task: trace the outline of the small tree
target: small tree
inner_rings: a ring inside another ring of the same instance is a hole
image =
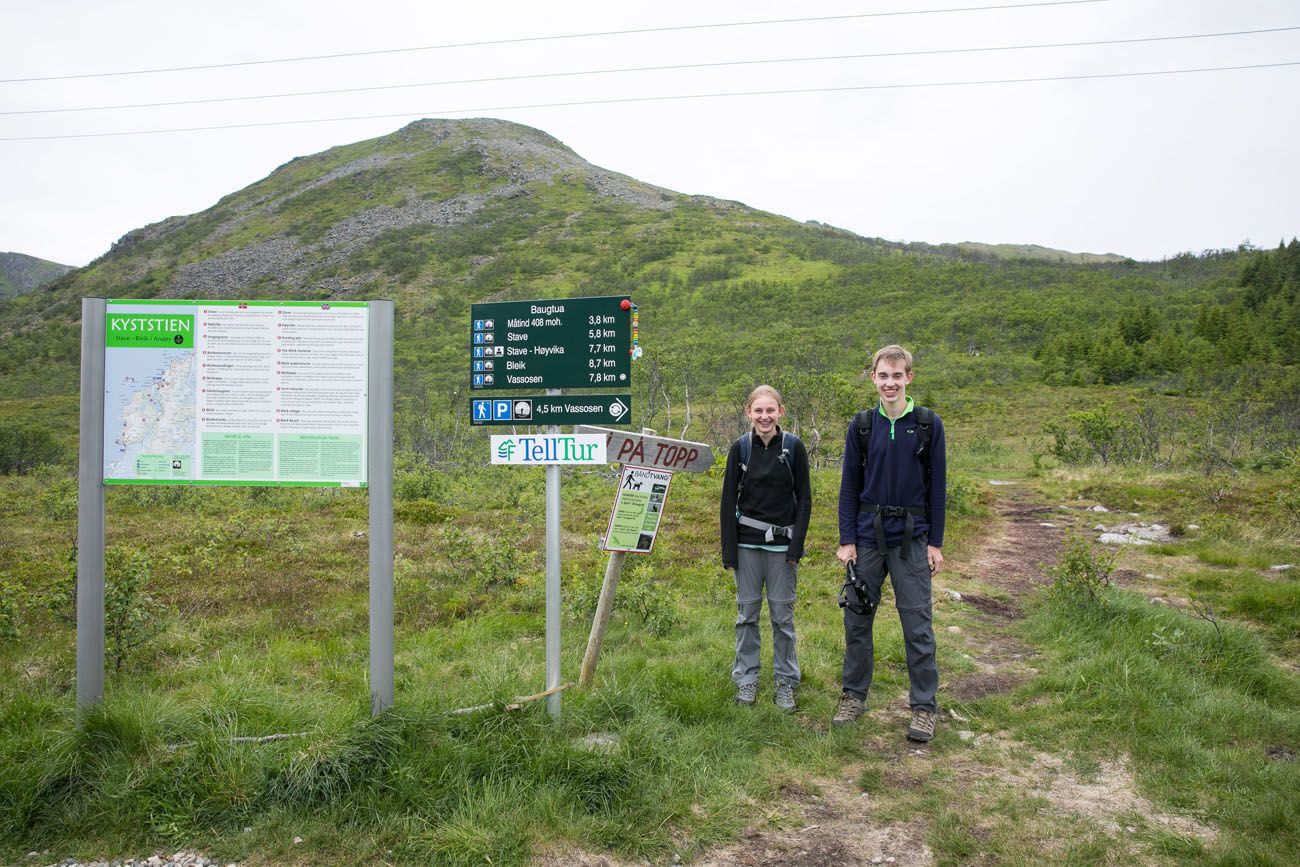
[[[1066,535],[1062,560],[1056,566],[1043,566],[1044,572],[1052,581],[1051,592],[1060,599],[1077,604],[1100,604],[1101,592],[1110,585],[1110,578],[1118,557],[1118,551],[1109,551],[1095,548],[1087,538],[1076,532],[1070,530]]]
[[[59,462],[64,451],[54,434],[43,426],[24,418],[0,419],[0,474],[20,474],[29,472],[39,466]]]
[[[159,635],[165,629],[162,622],[163,606],[152,598],[146,590],[151,576],[149,562],[145,554],[114,547],[106,551],[105,622],[105,635],[108,653],[115,671],[120,671],[127,657]]]

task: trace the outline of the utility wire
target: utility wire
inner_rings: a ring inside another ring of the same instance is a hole
[[[191,127],[110,132],[29,136],[0,137],[0,142],[76,139],[240,129],[380,119],[553,108],[760,96],[956,87],[1146,77],[1290,67],[1300,66],[1300,60],[1260,64],[1126,72],[962,81],[949,81],[727,92],[615,98],[437,110],[433,111],[393,113]]]
[[[0,84],[95,78],[204,70],[370,56],[464,48],[629,35],[799,23],[820,22],[921,15],[1079,5],[1111,1],[1107,0],[1046,0],[1039,2],[883,12],[671,26],[488,40],[352,52],[186,66],[20,78],[0,79]]]
[[[6,111],[0,111],[0,116],[64,113],[167,107],[383,91],[416,88],[615,74],[761,65],[920,56],[946,55],[1039,49],[1049,49],[1174,41],[1272,33],[1300,30],[1300,25],[1272,28],[1195,34],[1071,42],[852,54],[643,66],[528,74],[355,87],[347,88],[128,104]]]

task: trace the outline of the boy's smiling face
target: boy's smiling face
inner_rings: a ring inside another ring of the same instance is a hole
[[[906,406],[906,388],[913,378],[913,372],[905,370],[904,361],[881,358],[872,372],[871,377],[883,404],[888,409],[900,409]]]

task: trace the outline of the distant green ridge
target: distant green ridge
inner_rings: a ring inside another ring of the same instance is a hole
[[[71,271],[73,267],[15,252],[0,252],[0,299],[15,297],[26,293]]]

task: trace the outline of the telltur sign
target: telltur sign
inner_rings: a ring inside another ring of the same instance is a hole
[[[561,464],[580,465],[607,464],[605,436],[596,434],[517,434],[491,436],[491,464],[528,465]]]

